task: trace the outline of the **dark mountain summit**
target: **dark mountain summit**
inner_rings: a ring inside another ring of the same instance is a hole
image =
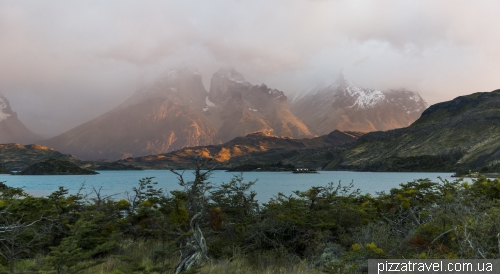
[[[4,96],[0,94],[0,144],[9,143],[17,143],[28,144],[33,143],[41,139],[41,137],[34,133],[25,126],[18,118],[16,112],[12,111],[8,100]]]

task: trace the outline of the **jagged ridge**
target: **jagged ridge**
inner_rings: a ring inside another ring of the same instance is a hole
[[[386,130],[408,126],[417,119],[427,106],[425,102],[417,93],[405,90],[401,90],[381,91],[373,89],[361,88],[356,86],[344,78],[343,74],[340,74],[336,81],[331,85],[324,87],[318,87],[294,101],[291,108],[294,114],[302,120],[311,129],[318,134],[324,134],[334,129],[343,130],[354,130],[367,132],[381,130]]]

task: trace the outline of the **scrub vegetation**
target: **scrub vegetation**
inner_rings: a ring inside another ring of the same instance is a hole
[[[175,171],[184,190],[166,192],[151,178],[141,179],[124,200],[104,195],[97,188],[85,195],[83,190],[71,195],[62,187],[45,197],[36,197],[26,194],[22,189],[9,187],[5,182],[0,184],[0,273],[231,273],[361,273],[367,271],[367,259],[412,258],[500,258],[500,181],[481,177],[469,183],[460,180],[435,182],[425,179],[404,183],[386,193],[379,193],[374,196],[363,194],[351,185],[331,184],[313,187],[306,191],[295,191],[293,195],[278,194],[266,203],[259,203],[251,186],[256,182],[246,182],[242,176],[236,176],[229,182],[214,187],[209,181],[210,170],[202,170],[204,162],[199,160],[194,181],[185,181],[181,173]]]

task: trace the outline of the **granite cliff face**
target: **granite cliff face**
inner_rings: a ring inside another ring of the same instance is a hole
[[[140,89],[122,104],[109,112],[60,135],[42,142],[43,144],[87,160],[104,159],[121,159],[130,157],[165,153],[187,147],[218,144],[236,137],[259,131],[298,138],[313,136],[304,124],[292,114],[288,108],[286,96],[280,91],[268,88],[264,85],[254,86],[244,80],[242,75],[233,70],[221,70],[213,75],[211,93],[205,90],[200,72],[183,69],[166,71],[152,86]]]
[[[324,87],[318,87],[293,102],[291,108],[293,113],[305,123],[314,133],[321,134],[325,134],[335,129],[341,130],[362,131],[367,132],[383,130],[387,130],[409,126],[413,122],[418,119],[427,106],[426,102],[416,93],[405,90],[400,90],[382,91],[358,87],[346,80],[341,73],[336,81],[331,85]]]
[[[363,135],[357,143],[340,157],[329,164],[328,169],[344,169],[374,171],[454,171],[464,169],[490,168],[495,170],[500,168],[500,90],[489,92],[484,92],[458,97],[453,100],[433,105],[423,112],[420,118],[409,127],[382,132],[374,132]]]
[[[41,137],[34,133],[25,126],[18,118],[16,112],[12,111],[8,100],[4,96],[0,94],[0,144],[11,143],[17,143],[28,144],[33,143],[41,139]]]
[[[229,69],[221,69],[212,76],[211,83],[211,87],[209,95],[207,99],[207,106],[204,110],[206,118],[214,124],[218,128],[220,137],[222,141],[227,141],[239,136],[243,136],[253,132],[263,132],[280,136],[286,136],[296,138],[314,137],[314,136],[302,122],[292,114],[288,106],[287,98],[282,91],[269,88],[264,84],[260,85],[253,85],[245,81],[244,76],[231,68]]]

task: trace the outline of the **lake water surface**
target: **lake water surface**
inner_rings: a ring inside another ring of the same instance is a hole
[[[384,172],[359,172],[337,171],[321,171],[315,174],[294,174],[290,172],[249,172],[243,173],[244,181],[257,180],[253,188],[257,194],[257,200],[264,203],[280,192],[288,195],[297,190],[304,191],[313,186],[324,186],[331,182],[347,185],[353,181],[355,188],[359,188],[364,193],[374,194],[377,192],[384,191],[388,192],[391,188],[398,187],[400,183],[410,182],[414,180],[427,178],[439,183],[439,178],[453,180],[450,173]],[[62,186],[69,189],[71,193],[75,193],[84,182],[86,191],[90,192],[93,186],[101,189],[101,193],[107,195],[116,194],[116,198],[126,197],[126,192],[131,191],[133,187],[138,185],[139,179],[146,177],[156,177],[152,180],[158,182],[157,187],[169,191],[182,189],[178,184],[176,175],[167,170],[145,170],[141,171],[99,171],[99,175],[45,175],[41,176],[33,175],[0,175],[0,181],[12,187],[23,187],[27,193],[37,196],[46,196]],[[222,182],[227,182],[234,176],[241,173],[237,172],[213,171],[210,180],[215,187]],[[185,180],[194,179],[193,171],[184,171]]]

